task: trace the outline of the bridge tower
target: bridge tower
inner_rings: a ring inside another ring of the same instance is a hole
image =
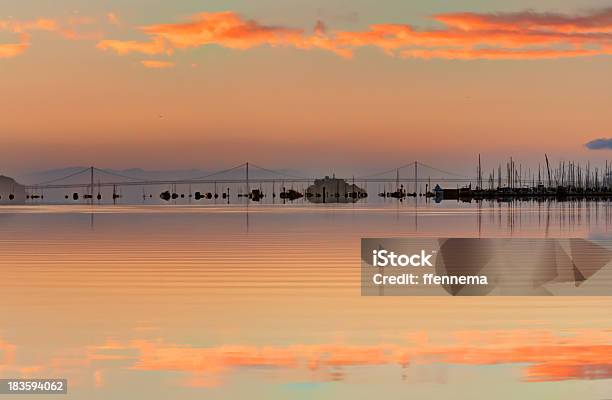
[[[90,168],[90,196],[91,194],[90,200],[90,204],[93,204],[94,190],[94,168],[92,165]]]

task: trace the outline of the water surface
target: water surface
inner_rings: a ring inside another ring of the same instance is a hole
[[[605,203],[484,204],[415,205],[410,203],[394,204],[203,206],[63,206],[39,205],[0,208],[0,377],[68,377],[71,399],[140,398],[153,399],[320,398],[421,398],[448,397],[465,399],[566,398],[600,399],[612,397],[612,297],[522,297],[500,298],[405,297],[391,298],[361,297],[359,285],[359,245],[361,237],[608,237],[612,214]]]

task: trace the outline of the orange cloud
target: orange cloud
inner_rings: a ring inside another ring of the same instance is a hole
[[[40,18],[35,20],[29,21],[1,20],[0,21],[0,30],[5,30],[14,33],[24,33],[28,31],[42,30],[43,31],[54,31],[58,29],[58,24],[55,20]]]
[[[149,42],[135,41],[107,40],[102,40],[97,44],[97,48],[103,50],[112,50],[121,55],[130,54],[128,53],[136,52],[151,55],[156,55],[164,53],[172,54],[172,50],[166,48],[163,38],[156,38]]]
[[[21,36],[21,43],[4,44],[0,44],[0,58],[10,58],[22,54],[26,49],[30,47],[30,32],[37,31],[55,32],[65,39],[74,40],[100,40],[103,35],[101,31],[97,30],[85,32],[78,31],[78,27],[85,25],[90,26],[94,26],[98,23],[95,18],[84,16],[70,17],[63,24],[53,19],[43,18],[28,21],[8,20],[0,20],[0,31],[7,31]]]
[[[209,44],[216,44],[224,47],[240,49],[247,49],[257,46],[266,45],[275,46],[299,43],[302,39],[302,31],[295,29],[262,25],[254,21],[245,21],[233,12],[221,12],[217,13],[201,13],[194,16],[190,22],[175,24],[165,24],[148,26],[143,28],[144,32],[153,36],[163,38],[172,46],[178,48],[197,47]]]
[[[18,43],[0,44],[0,58],[12,58],[17,56],[21,54],[29,47],[29,43],[25,42]]]
[[[144,67],[154,69],[162,69],[171,68],[175,66],[175,63],[173,62],[157,60],[144,60],[140,62]]]
[[[435,20],[445,25],[443,29],[418,30],[409,25],[395,24],[385,24],[371,25],[369,30],[361,32],[338,32],[336,39],[340,45],[349,47],[376,46],[393,55],[397,49],[405,57],[421,58],[468,59],[533,59],[590,56],[609,54],[612,41],[612,9],[606,9],[584,16],[575,16],[529,12],[523,13],[488,14],[464,13],[442,14],[434,16]]]
[[[0,31],[7,31],[14,34],[19,35],[20,39],[19,43],[14,43],[0,44],[0,59],[5,58],[13,58],[25,52],[30,46],[30,36],[28,32],[33,31],[55,31],[57,28],[57,23],[52,20],[39,18],[39,19],[30,21],[0,20]]]
[[[612,33],[612,8],[607,8],[591,14],[575,16],[552,13],[538,13],[531,11],[515,13],[487,14],[465,13],[436,14],[435,19],[451,27],[455,27],[464,30],[529,30],[571,33]]]
[[[174,24],[158,24],[144,27],[140,29],[152,38],[152,42],[141,42],[114,40],[106,40],[99,43],[98,48],[105,49],[111,49],[120,54],[126,54],[132,52],[138,52],[148,54],[159,54],[170,49],[181,49],[198,47],[212,44],[228,48],[244,50],[266,45],[273,47],[293,47],[301,49],[319,48],[334,52],[343,57],[350,57],[351,53],[350,49],[342,49],[337,47],[332,39],[326,36],[318,23],[314,34],[306,36],[303,30],[276,26],[267,26],[251,20],[244,20],[233,12],[220,12],[218,13],[201,13],[193,16],[189,22]]]
[[[70,18],[69,18],[64,27],[60,27],[56,29],[63,38],[71,40],[101,40],[104,34],[97,28],[98,24],[98,19],[88,16],[75,16]],[[93,26],[94,30],[83,32],[76,29],[81,26]]]
[[[22,35],[32,31],[45,31],[56,32],[66,39],[77,40],[98,40],[97,49],[113,51],[121,55],[136,53],[151,55],[171,54],[176,50],[212,45],[241,50],[246,50],[262,46],[295,48],[304,50],[317,49],[328,51],[345,58],[351,58],[356,49],[368,46],[381,48],[388,55],[399,55],[405,58],[440,59],[548,59],[605,55],[612,55],[612,7],[582,15],[528,12],[506,13],[451,13],[434,15],[432,19],[441,24],[442,28],[420,29],[407,24],[374,24],[362,31],[331,31],[319,20],[311,33],[301,29],[263,24],[253,20],[244,19],[234,12],[198,13],[185,22],[144,26],[140,28],[149,40],[104,40],[102,31],[98,27],[98,19],[86,16],[71,17],[63,23],[51,19],[41,18],[28,21],[0,20],[0,30]],[[16,57],[29,47],[29,40],[23,40],[19,43],[0,44],[0,58]],[[105,15],[105,22],[112,25],[120,24],[117,14],[110,12]],[[90,31],[79,31],[80,26],[91,26]]]
[[[110,48],[121,54],[151,51],[151,43],[164,43],[169,49],[182,49],[198,47],[212,44],[228,48],[244,50],[266,45],[273,47],[285,46],[301,49],[320,49],[329,51],[349,59],[355,49],[366,46],[378,47],[391,55],[398,53],[404,57],[421,58],[468,59],[535,59],[589,56],[611,54],[612,38],[612,9],[605,9],[586,15],[571,15],[529,12],[496,14],[456,13],[435,15],[433,19],[445,26],[441,28],[420,30],[405,24],[374,24],[364,31],[329,31],[322,22],[317,22],[313,33],[309,34],[300,29],[264,25],[252,20],[245,20],[233,12],[198,13],[185,23],[147,25],[140,29],[151,38],[153,42],[112,41],[113,46],[101,43],[99,48]],[[158,45],[157,49],[160,53],[162,46]]]
[[[87,32],[79,32],[73,29],[62,29],[60,32],[61,36],[66,39],[73,40],[99,40],[103,37],[103,33],[99,31]]]

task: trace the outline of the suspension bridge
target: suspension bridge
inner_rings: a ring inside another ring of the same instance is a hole
[[[145,187],[169,187],[169,192],[159,195],[164,199],[184,197],[177,188],[182,187],[189,190],[189,197],[192,197],[192,188],[196,190],[205,185],[214,185],[214,194],[208,193],[208,198],[219,196],[218,186],[221,186],[223,199],[229,198],[229,186],[240,187],[244,192],[238,193],[238,197],[251,196],[251,189],[265,185],[271,185],[272,195],[275,196],[275,188],[280,188],[284,191],[286,185],[293,190],[293,185],[302,185],[302,195],[306,194],[303,186],[313,184],[318,178],[297,175],[278,170],[263,167],[249,162],[246,162],[235,166],[201,176],[175,179],[147,179],[93,166],[81,169],[63,176],[24,186],[28,199],[43,199],[45,191],[65,189],[75,193],[65,193],[65,198],[98,200],[102,199],[101,188],[113,188],[112,200],[120,198],[121,188],[142,187],[144,197]],[[415,194],[419,189],[419,184],[431,189],[431,184],[444,183],[455,186],[471,184],[474,178],[437,168],[417,161],[413,161],[397,167],[364,176],[338,177],[333,178],[366,186],[373,183],[384,186],[385,190],[413,185]],[[195,191],[197,199],[206,197]]]
[[[61,177],[25,186],[26,190],[31,191],[50,189],[70,189],[104,187],[144,186],[185,185],[210,184],[254,184],[279,182],[292,183],[311,183],[318,178],[293,175],[277,170],[268,169],[248,162],[233,167],[198,177],[179,179],[166,179],[154,180],[131,176],[92,166]],[[423,182],[470,183],[476,179],[440,169],[416,161],[395,168],[376,173],[371,175],[346,177],[341,179],[363,183],[379,183],[408,182],[425,183]],[[432,177],[431,172],[438,173]],[[405,173],[408,169],[412,169],[409,173]]]

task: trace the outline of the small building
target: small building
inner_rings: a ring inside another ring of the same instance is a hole
[[[317,203],[344,203],[355,202],[367,196],[366,191],[354,184],[349,184],[343,179],[326,176],[322,179],[316,179],[313,185],[309,186],[306,191],[306,197],[310,202]]]
[[[0,175],[0,204],[4,205],[9,204],[25,204],[26,198],[26,194],[25,187],[17,182],[12,178],[6,176]]]

